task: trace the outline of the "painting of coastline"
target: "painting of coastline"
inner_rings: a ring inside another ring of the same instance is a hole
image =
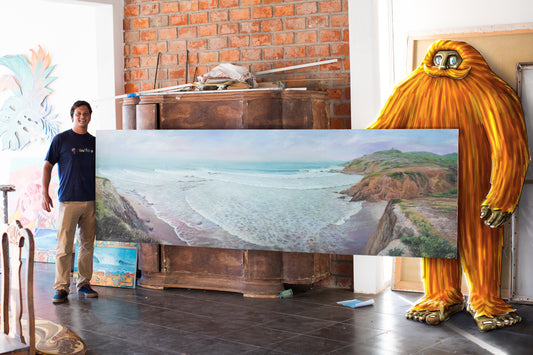
[[[457,215],[458,130],[129,130],[119,131],[97,131],[96,168],[97,240],[105,240],[156,243],[188,246],[340,254],[354,254],[452,258],[456,257]]]
[[[102,286],[131,288],[135,287],[137,264],[137,247],[136,243],[124,242],[96,241],[93,256],[93,272],[91,284],[97,286]],[[78,268],[78,246],[76,243],[76,248],[73,281],[76,284]]]

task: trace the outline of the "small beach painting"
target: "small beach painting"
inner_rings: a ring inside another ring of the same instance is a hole
[[[353,255],[357,254],[439,258],[456,258],[457,210],[458,129],[418,130],[129,130],[97,131],[96,166],[97,240],[167,244],[187,246]]]

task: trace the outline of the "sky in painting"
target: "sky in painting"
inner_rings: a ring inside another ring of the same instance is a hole
[[[458,151],[458,130],[433,130],[138,130],[96,131],[97,150],[97,159],[104,163],[110,163],[122,159],[158,157],[158,159],[178,159],[200,161],[210,160],[229,161],[284,161],[288,162],[331,161],[351,160],[374,152],[393,148],[404,152],[423,151],[439,154],[453,153]]]

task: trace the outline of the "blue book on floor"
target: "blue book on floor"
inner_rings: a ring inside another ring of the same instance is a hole
[[[338,304],[346,306],[353,308],[357,308],[367,306],[374,305],[374,300],[372,299],[364,301],[355,299],[351,300],[341,301],[338,302]]]

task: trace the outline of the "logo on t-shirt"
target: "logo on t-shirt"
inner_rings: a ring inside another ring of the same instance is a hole
[[[74,156],[75,155],[78,153],[94,153],[94,150],[89,148],[82,148],[78,149],[76,148],[72,148],[72,152]]]

